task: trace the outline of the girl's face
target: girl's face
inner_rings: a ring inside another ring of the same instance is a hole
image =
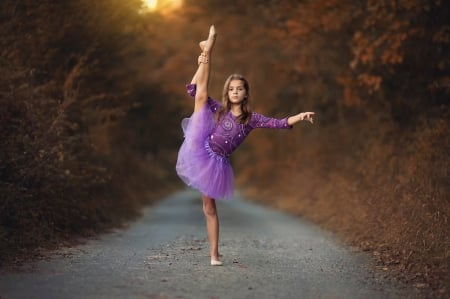
[[[247,91],[245,90],[244,83],[242,80],[231,80],[228,89],[228,97],[229,101],[233,104],[239,104],[245,99],[247,95]]]

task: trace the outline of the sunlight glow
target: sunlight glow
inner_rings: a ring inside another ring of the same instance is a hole
[[[157,11],[164,14],[180,8],[181,8],[183,4],[183,0],[142,0],[146,11],[152,12],[156,12]]]
[[[144,0],[144,5],[151,11],[153,11],[157,9],[158,1],[159,0]]]

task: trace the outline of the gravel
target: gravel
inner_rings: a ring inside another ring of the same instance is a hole
[[[238,197],[230,201],[217,201],[221,224],[220,249],[224,266],[215,268],[209,265],[209,250],[199,194],[193,191],[183,191],[166,198],[157,205],[145,209],[141,218],[125,227],[73,248],[64,248],[54,253],[51,258],[27,266],[25,271],[0,274],[0,299],[32,298],[109,298],[197,298],[347,298],[419,298],[419,294],[412,288],[389,279],[383,273],[377,272],[370,257],[364,253],[343,244],[335,236],[303,220],[244,201]]]

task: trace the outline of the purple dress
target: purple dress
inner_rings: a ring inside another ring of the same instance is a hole
[[[241,124],[235,116],[229,111],[216,123],[214,116],[221,106],[221,104],[213,99],[208,98],[207,104],[200,110],[192,114],[190,118],[183,119],[182,126],[184,133],[184,141],[179,151],[176,167],[177,174],[187,185],[214,199],[232,198],[234,189],[233,185],[234,180],[233,171],[230,163],[229,156],[244,140],[251,131],[256,128],[289,129],[293,127],[287,124],[287,118],[280,119],[270,118],[254,112],[252,113],[251,118],[248,124]],[[196,84],[187,84],[187,91],[190,96],[195,97],[196,89]]]

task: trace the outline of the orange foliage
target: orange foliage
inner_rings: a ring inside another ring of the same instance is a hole
[[[273,169],[265,174],[259,173],[260,184],[252,182],[252,186],[266,187],[269,182],[276,186],[272,192],[252,187],[252,194],[267,196],[267,202],[308,217],[346,235],[365,249],[381,252],[379,262],[386,267],[397,269],[400,277],[427,285],[438,297],[449,292],[444,283],[449,277],[448,265],[450,237],[448,226],[450,211],[448,199],[448,153],[449,149],[450,59],[448,52],[450,45],[450,6],[443,1],[395,0],[339,1],[316,0],[312,1],[286,1],[265,7],[271,14],[264,15],[271,27],[270,35],[279,47],[276,57],[279,84],[289,91],[290,107],[316,111],[318,120],[313,129],[302,129],[295,141],[278,145],[293,155],[282,159],[264,160],[268,167],[245,165],[254,169]],[[260,142],[250,140],[249,150],[256,152]],[[299,162],[288,166],[289,172],[284,166],[284,159]],[[280,189],[285,191],[291,187],[291,196],[279,195]],[[274,172],[282,165],[281,169],[274,180]]]
[[[344,72],[336,75],[336,82],[343,87],[345,105],[353,103],[358,106],[360,101],[366,94],[370,95],[380,91],[382,84],[388,83],[396,68],[401,69],[405,65],[412,63],[411,59],[418,59],[411,56],[409,47],[415,43],[427,44],[443,44],[448,47],[449,25],[441,22],[445,20],[445,10],[443,1],[429,1],[425,2],[420,0],[382,1],[371,0],[358,2],[350,1],[318,0],[299,4],[290,3],[274,9],[275,13],[279,11],[279,18],[284,24],[279,32],[273,34],[284,40],[289,39],[287,50],[300,52],[301,57],[311,57],[316,49],[304,43],[317,42],[320,38],[328,33],[341,34],[327,40],[329,44],[321,45],[329,48],[330,44],[341,55],[349,55],[344,51],[349,49],[352,56],[348,64],[350,68]],[[429,65],[430,72],[442,70],[447,63],[443,55],[435,55],[434,59],[438,60],[435,65]],[[308,70],[303,67],[295,67],[301,60],[296,60],[293,66],[299,73],[308,74]],[[435,24],[427,27],[425,23],[420,22],[427,18],[436,18]],[[432,75],[428,80],[428,84],[440,79]],[[423,47],[415,50],[426,52],[431,50]],[[435,17],[438,11],[442,14],[444,10],[442,17]],[[347,34],[353,34],[349,44]],[[348,98],[355,97],[354,101]],[[311,68],[316,70],[318,66]],[[346,80],[341,79],[346,76]]]
[[[22,252],[59,243],[63,239],[103,229],[135,214],[140,206],[152,198],[147,193],[154,182],[154,191],[167,189],[174,174],[159,170],[168,167],[170,153],[163,153],[171,142],[163,141],[157,143],[154,139],[141,137],[143,128],[163,121],[146,119],[155,109],[148,104],[150,98],[162,98],[162,92],[143,79],[142,60],[160,62],[151,56],[141,37],[151,34],[144,30],[143,17],[138,14],[140,0],[120,1],[88,1],[84,0],[58,1],[0,1],[0,33],[3,37],[0,41],[0,101],[2,108],[0,112],[0,195],[0,263],[13,259]],[[166,105],[158,110],[159,114],[172,129],[164,131],[167,136],[178,132],[175,121],[167,116],[177,106],[165,95]],[[150,151],[159,158],[152,161],[146,160]],[[135,117],[137,105],[141,107],[139,117]],[[133,178],[125,182],[122,177]]]

